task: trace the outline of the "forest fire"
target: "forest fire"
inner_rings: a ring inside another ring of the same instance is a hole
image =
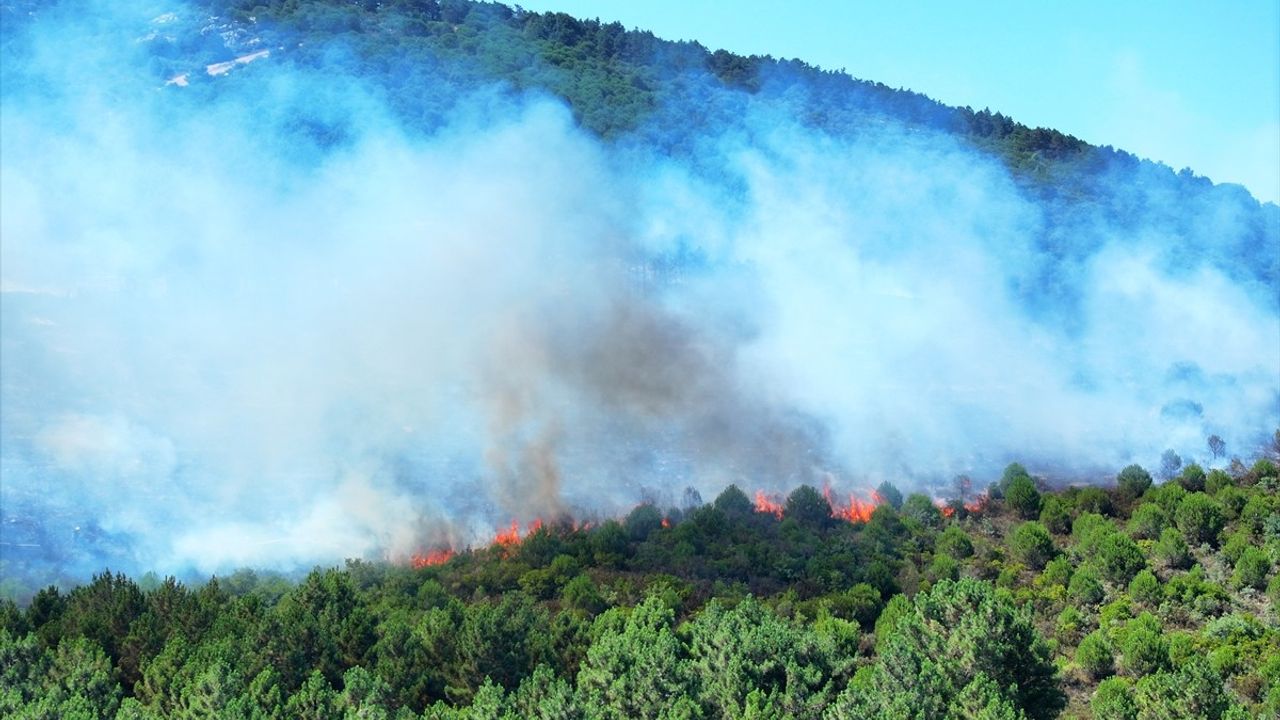
[[[491,544],[493,546],[508,547],[518,545],[522,542],[522,540],[542,528],[543,522],[539,517],[529,524],[524,535],[521,535],[518,523],[514,519],[511,523],[510,526],[497,532]]]
[[[876,507],[884,503],[883,497],[875,489],[869,492],[870,500],[864,500],[851,493],[847,505],[842,505],[833,496],[833,491],[829,485],[824,485],[823,494],[831,508],[832,516],[851,522],[868,522]]]
[[[415,554],[411,556],[411,566],[415,569],[420,569],[444,564],[457,554],[452,548],[446,548],[429,551],[423,554]]]
[[[781,519],[783,514],[783,505],[778,501],[768,496],[762,491],[757,490],[755,494],[755,499],[754,504],[756,512],[773,514],[776,518]]]

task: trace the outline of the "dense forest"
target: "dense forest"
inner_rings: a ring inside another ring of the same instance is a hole
[[[1280,710],[1280,575],[1280,474],[1273,459],[1261,458],[1248,468],[1165,467],[1163,483],[1135,464],[1118,473],[1113,486],[1050,490],[1015,462],[981,495],[958,477],[953,501],[945,503],[882,484],[865,516],[804,485],[777,502],[729,487],[710,503],[670,509],[641,504],[624,518],[588,527],[549,522],[517,538],[503,535],[488,548],[420,556],[412,567],[349,560],[344,568],[317,568],[298,582],[246,569],[195,587],[149,575],[139,580],[107,572],[68,592],[47,587],[22,608],[7,600],[0,608],[0,714],[17,718],[526,718],[1070,718],[1134,719],[1274,717]]]

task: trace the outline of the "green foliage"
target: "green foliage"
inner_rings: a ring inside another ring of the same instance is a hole
[[[1189,548],[1182,535],[1176,530],[1172,528],[1166,528],[1152,548],[1152,554],[1158,564],[1170,569],[1184,569],[1190,566],[1192,560]]]
[[[624,616],[615,610],[608,611],[597,620],[596,640],[592,643],[577,679],[578,692],[588,719],[622,720],[665,717],[663,710],[671,705],[671,699],[693,696],[693,671],[682,645],[673,631],[674,617],[670,609],[657,598],[651,596]]]
[[[1114,654],[1109,639],[1100,631],[1094,631],[1083,638],[1076,650],[1075,661],[1089,676],[1095,679],[1106,677],[1114,672]]]
[[[1232,581],[1234,587],[1247,587],[1261,590],[1265,586],[1266,576],[1270,571],[1271,563],[1266,553],[1259,548],[1249,547],[1243,551],[1235,565]]]
[[[1123,669],[1131,676],[1140,677],[1162,669],[1168,664],[1168,645],[1159,632],[1146,627],[1132,627],[1123,633],[1120,642]]]
[[[1037,517],[1041,510],[1041,496],[1035,485],[1034,481],[1028,476],[1024,474],[1013,478],[1004,490],[1007,504],[1022,518],[1029,519]]]
[[[1200,492],[1206,490],[1206,474],[1202,467],[1194,462],[1185,466],[1178,478],[1178,482],[1186,489],[1190,492]]]
[[[1128,531],[1135,539],[1157,539],[1168,524],[1168,516],[1159,504],[1151,503],[1145,503],[1135,509],[1131,516],[1128,526]]]
[[[794,520],[803,527],[816,530],[820,530],[829,526],[834,522],[830,504],[820,491],[808,485],[801,485],[788,496],[784,511],[784,518]]]
[[[1205,479],[1205,485],[1204,490],[1211,495],[1215,495],[1223,489],[1227,487],[1233,487],[1235,484],[1234,480],[1229,473],[1220,469],[1213,469],[1208,472]]]
[[[963,559],[971,557],[974,551],[974,546],[968,535],[958,527],[953,525],[946,528],[937,538],[936,547],[937,552],[946,554],[958,559]]]
[[[1223,685],[1222,680],[1203,659],[1193,658],[1173,672],[1161,672],[1145,677],[1137,683],[1135,693],[1135,704],[1138,720],[1219,720],[1225,717],[1234,704]]]
[[[1097,558],[1104,577],[1110,582],[1123,585],[1128,583],[1138,571],[1146,567],[1146,560],[1141,550],[1129,536],[1114,531],[1105,537],[1098,546]]]
[[[927,495],[914,493],[907,497],[902,505],[901,514],[905,517],[913,519],[925,526],[931,528],[935,528],[941,526],[942,516],[941,512]]]
[[[753,598],[748,598],[730,610],[714,600],[686,627],[691,668],[696,679],[701,705],[710,717],[734,718],[743,716],[751,703],[764,704],[786,717],[818,717],[829,701],[829,678],[838,673],[838,659],[831,654],[813,631],[796,626],[781,619]]]
[[[1015,556],[1032,569],[1039,570],[1045,567],[1046,563],[1054,557],[1056,550],[1051,536],[1046,528],[1037,521],[1029,521],[1021,524],[1014,532],[1010,542],[1010,546]]]
[[[1105,592],[1097,572],[1087,565],[1078,569],[1073,575],[1068,590],[1069,595],[1075,602],[1086,605],[1095,605],[1101,602],[1105,596]]]
[[[1128,592],[1133,599],[1148,606],[1157,606],[1162,599],[1163,593],[1158,579],[1149,569],[1143,569],[1135,575],[1129,585]]]
[[[1221,506],[1212,498],[1202,492],[1189,493],[1181,501],[1174,515],[1175,523],[1189,544],[1196,545],[1203,543],[1216,544],[1220,533],[1225,525],[1225,519]]]
[[[888,481],[884,481],[878,487],[876,491],[886,504],[896,510],[901,509],[903,502],[903,496],[898,488]]]
[[[1116,477],[1117,490],[1128,500],[1133,500],[1143,495],[1152,486],[1152,479],[1149,473],[1139,465],[1133,464],[1123,469]]]
[[[1052,534],[1059,535],[1069,532],[1071,528],[1071,517],[1061,499],[1055,496],[1048,496],[1043,502],[1039,520]]]
[[[954,697],[970,700],[984,708],[1025,713],[1028,718],[1053,718],[1066,702],[1056,684],[1055,671],[1048,658],[1048,651],[1027,614],[1016,609],[1010,596],[981,581],[963,580],[958,582],[940,581],[930,591],[920,593],[882,638],[876,661],[868,675],[852,684],[836,703],[836,717],[950,718],[949,709]]]
[[[1131,683],[1123,678],[1115,677],[1106,679],[1100,682],[1090,702],[1090,708],[1095,720],[1137,720],[1137,709],[1134,702]]]

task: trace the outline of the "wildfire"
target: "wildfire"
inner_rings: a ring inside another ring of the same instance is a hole
[[[783,506],[780,502],[769,497],[762,491],[755,492],[755,511],[759,513],[768,513],[773,514],[776,518],[781,519],[783,515]]]
[[[526,531],[522,537],[519,526],[517,521],[513,520],[508,528],[501,529],[497,532],[491,546],[508,547],[519,545],[526,538],[543,527],[543,522],[539,517],[529,524]]]
[[[851,522],[867,522],[876,508],[884,502],[883,498],[876,490],[872,490],[868,493],[870,500],[864,500],[851,493],[847,505],[843,505],[837,500],[833,498],[833,493],[830,485],[824,485],[823,494],[831,507],[832,516]]]
[[[671,522],[669,518],[664,517],[661,521],[661,525],[664,529],[671,527]]]
[[[411,558],[411,566],[415,569],[420,569],[443,564],[452,558],[456,554],[454,550],[449,548],[435,550],[429,551],[424,554],[414,554]]]

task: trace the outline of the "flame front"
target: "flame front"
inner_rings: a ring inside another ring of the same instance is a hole
[[[755,511],[759,513],[766,513],[773,514],[776,518],[781,519],[783,515],[783,506],[780,502],[769,497],[764,492],[758,490],[755,494]]]
[[[451,548],[446,548],[429,551],[423,554],[415,554],[411,556],[411,566],[415,569],[419,569],[443,564],[455,556],[456,552]]]

